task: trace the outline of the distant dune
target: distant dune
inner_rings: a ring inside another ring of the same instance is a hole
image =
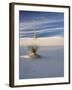
[[[39,38],[35,39],[31,38],[20,38],[20,46],[33,45],[35,44],[39,46],[63,46],[64,44],[64,38],[62,37],[48,37],[46,38]]]

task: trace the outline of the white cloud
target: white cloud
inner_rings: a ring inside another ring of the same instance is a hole
[[[58,20],[55,19],[55,20],[50,19],[52,20],[46,19],[44,19],[40,20],[42,19],[35,21],[35,20],[23,22],[20,23],[20,30],[31,29],[36,29],[37,27],[37,26],[45,24],[49,24],[56,23],[64,20],[59,19],[61,20],[56,19]]]
[[[39,33],[46,32],[51,32],[55,31],[59,30],[57,31],[65,29],[63,28],[52,28],[50,29],[45,29],[37,31],[35,32]],[[30,31],[26,32],[24,31],[19,33],[22,34],[20,33],[25,34],[29,34],[27,33],[31,34],[29,33],[34,33],[34,31]]]

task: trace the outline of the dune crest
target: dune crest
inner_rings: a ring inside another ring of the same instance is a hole
[[[34,43],[39,46],[63,46],[64,44],[64,38],[62,37],[51,37],[47,38],[37,38],[34,42],[33,38],[21,38],[20,41],[20,46],[33,45]]]

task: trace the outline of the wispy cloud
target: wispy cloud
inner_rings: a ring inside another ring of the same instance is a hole
[[[20,37],[31,37],[31,35],[35,32],[32,30],[36,30],[37,35],[40,36],[45,36],[46,35],[47,37],[47,33],[49,37],[49,32],[51,36],[51,32],[53,36],[53,32],[55,36],[55,32],[57,35],[59,31],[61,36],[62,35],[63,36],[64,26],[64,22],[63,13],[62,16],[60,12],[60,14],[58,13],[59,14],[55,13],[57,14],[54,13],[54,16],[52,12],[52,15],[51,13],[49,17],[49,13],[45,13],[47,14],[42,13],[40,14],[39,12],[39,16],[37,11],[37,16],[35,11],[35,13],[33,12],[34,13],[31,12],[30,16],[29,13],[27,13],[26,14],[28,14],[28,18],[27,16],[24,16],[25,14],[25,12],[24,11],[24,15],[20,14],[20,18],[21,17],[24,19],[20,20],[19,28],[20,30]]]
[[[22,22],[20,24],[20,30],[29,29],[34,29],[41,28],[39,26],[43,25],[48,24],[52,26],[51,24],[62,22],[64,21],[60,19],[61,20],[53,20],[41,19],[43,20],[38,21],[40,20],[36,21],[32,21]]]
[[[60,31],[58,30],[63,30],[65,28],[54,28],[52,29],[46,29],[35,31],[37,33],[49,32]],[[26,32],[20,32],[20,34],[27,34],[34,33],[34,31],[30,31]]]

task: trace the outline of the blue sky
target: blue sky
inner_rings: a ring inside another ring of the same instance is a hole
[[[64,35],[64,13],[58,12],[47,12],[33,11],[19,11],[19,34],[20,38],[31,37],[33,37],[34,31],[35,29],[36,33],[36,36],[39,37],[54,37],[58,36],[63,37]]]

